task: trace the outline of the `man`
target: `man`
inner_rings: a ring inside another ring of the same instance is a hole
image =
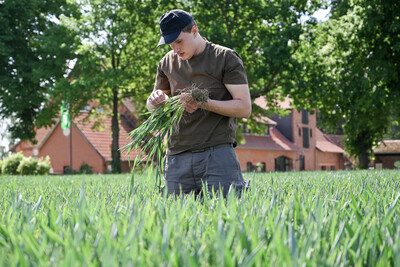
[[[237,118],[248,118],[251,114],[251,102],[246,73],[241,59],[235,51],[206,41],[200,34],[196,23],[190,14],[182,10],[172,10],[167,12],[160,17],[160,28],[161,36],[158,46],[168,44],[172,49],[159,62],[154,89],[147,101],[148,110],[152,110],[163,104],[169,95],[178,95],[179,91],[194,85],[209,92],[209,100],[205,103],[197,103],[181,97],[185,113],[178,126],[174,128],[167,150],[165,161],[165,183],[170,194],[201,192],[203,184],[207,186],[209,191],[222,191],[225,197],[232,184],[238,190],[244,188],[245,184],[237,157],[233,148],[236,144],[236,134]]]

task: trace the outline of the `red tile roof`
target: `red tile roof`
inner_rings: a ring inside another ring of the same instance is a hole
[[[107,120],[103,121],[104,127],[101,131],[92,129],[94,122],[85,122],[84,120],[88,114],[83,113],[73,120],[75,125],[78,127],[83,136],[96,151],[107,161],[111,161],[111,146],[112,142],[111,129],[111,117],[107,118]],[[119,149],[129,143],[129,133],[133,130],[133,126],[129,120],[126,116],[120,115],[120,122]],[[51,128],[42,128],[36,129],[36,136],[37,144],[35,145],[29,142],[29,144],[32,148],[41,147],[45,143],[47,139],[51,134],[54,129],[59,125],[59,121]],[[136,157],[138,151],[132,151],[128,156],[125,151],[121,151],[121,161],[127,161]]]
[[[399,154],[400,152],[400,140],[382,140],[378,145],[378,147],[377,147],[373,150],[375,154],[394,154],[392,153]]]
[[[237,147],[237,149],[241,149],[274,150],[296,151],[300,150],[298,146],[291,142],[278,131],[275,127],[271,127],[270,131],[270,135],[255,135],[245,134],[243,135],[245,139],[246,143]]]
[[[316,127],[316,148],[321,151],[323,152],[336,153],[344,153],[344,150],[338,146],[333,143],[329,138],[328,136],[318,129]]]
[[[111,146],[112,142],[111,123],[111,116],[104,121],[102,125],[104,127],[102,131],[92,129],[94,122],[83,122],[83,120],[86,116],[86,114],[83,114],[73,120],[78,127],[84,136],[88,141],[101,156],[107,161],[111,161]],[[124,116],[120,116],[120,122],[119,149],[126,145],[129,141],[128,137],[130,132],[133,128],[129,119]],[[129,160],[129,155],[126,155],[127,152],[121,151],[121,160],[125,161]],[[134,159],[137,153],[132,151],[130,155],[130,159]]]
[[[36,142],[36,144],[31,143],[33,142],[27,141],[21,141],[17,143],[10,147],[10,151],[14,152],[17,146],[18,146],[22,143],[31,148],[32,149],[39,147],[50,134],[51,132],[54,128],[54,125],[52,128],[46,127],[39,128],[35,128],[36,134],[35,138]]]
[[[278,107],[284,109],[292,109],[291,100],[289,97],[285,97],[283,101],[278,101]],[[259,97],[254,100],[254,103],[262,108],[267,109],[267,102],[265,97],[263,96]]]

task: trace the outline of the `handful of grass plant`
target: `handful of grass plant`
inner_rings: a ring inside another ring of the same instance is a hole
[[[130,133],[129,137],[131,141],[126,145],[122,149],[129,154],[132,149],[138,150],[139,152],[134,161],[133,168],[134,168],[143,163],[150,166],[149,176],[151,174],[154,167],[156,168],[156,181],[159,186],[161,181],[160,177],[163,169],[163,159],[165,151],[164,141],[166,136],[169,143],[174,125],[178,126],[179,122],[183,116],[184,110],[180,97],[178,95],[165,100],[164,104],[152,111],[148,112],[150,115],[148,119]],[[208,91],[204,89],[200,89],[194,85],[177,91],[181,95],[185,94],[186,99],[189,99],[198,103],[203,104],[209,100]]]

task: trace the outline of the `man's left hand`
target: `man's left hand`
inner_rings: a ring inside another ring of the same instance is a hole
[[[201,108],[201,104],[194,101],[190,99],[184,94],[183,94],[179,96],[182,102],[183,107],[186,112],[191,113],[195,112],[197,109]]]

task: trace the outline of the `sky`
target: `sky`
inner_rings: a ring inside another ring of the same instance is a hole
[[[7,138],[3,137],[3,133],[6,133],[8,126],[8,120],[2,119],[0,121],[0,146],[4,146],[4,147],[8,148],[9,144],[9,140]]]
[[[325,21],[329,19],[330,9],[330,8],[326,9],[321,9],[317,11],[314,13],[314,17],[316,17],[318,21]]]

